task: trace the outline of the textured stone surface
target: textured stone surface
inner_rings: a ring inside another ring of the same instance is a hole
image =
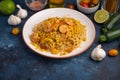
[[[90,59],[90,56],[91,52],[95,46],[96,47],[99,44],[98,39],[99,36],[101,32],[100,32],[102,25],[94,22],[93,17],[94,13],[89,15],[87,15],[93,22],[95,26],[97,32],[96,34],[96,38],[94,44],[85,52],[81,55],[79,55],[75,57],[67,59],[60,59],[62,60],[56,59],[49,59],[38,55],[28,48],[25,44],[22,37],[22,29],[24,24],[29,17],[35,13],[35,12],[32,11],[28,9],[24,2],[24,0],[12,0],[17,4],[19,4],[29,12],[29,14],[27,18],[22,20],[22,23],[19,25],[17,26],[20,28],[21,32],[19,35],[15,36],[11,34],[11,29],[12,31],[13,26],[10,26],[7,24],[8,16],[3,16],[5,15],[0,14],[0,80],[120,80],[120,55],[117,55],[119,56],[113,58],[108,56],[102,61],[100,62],[96,62]],[[115,48],[120,49],[120,39],[118,39],[108,43],[102,43],[103,48],[107,51],[112,48]],[[66,0],[66,5],[70,3],[73,3],[76,7],[76,0]],[[17,8],[14,14],[16,14],[16,13],[18,9]]]

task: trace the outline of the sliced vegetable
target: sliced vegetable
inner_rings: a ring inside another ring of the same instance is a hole
[[[118,55],[118,53],[119,53],[117,49],[110,49],[108,53],[109,56],[114,57]]]
[[[109,18],[109,14],[107,10],[98,10],[94,15],[94,20],[98,23],[102,23],[106,22]]]
[[[105,33],[101,35],[99,39],[101,43],[102,42],[111,41],[115,39],[120,38],[120,28],[115,28],[117,29],[112,29]]]
[[[115,26],[116,26],[117,23],[120,23],[120,10],[118,11],[113,15],[104,23],[104,27],[102,29],[103,34],[104,33],[111,29]]]

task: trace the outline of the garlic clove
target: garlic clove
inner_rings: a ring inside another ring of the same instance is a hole
[[[20,18],[16,16],[16,23],[19,24],[21,23],[21,19]]]
[[[21,8],[21,6],[17,4],[17,8],[19,8],[19,10],[17,14],[18,17],[22,18],[22,19],[27,17],[28,13],[27,10]]]
[[[101,47],[103,46],[99,45],[95,48],[94,48],[91,54],[91,58],[96,61],[100,61],[104,59],[106,55],[106,53]]]
[[[8,24],[11,25],[17,25],[21,23],[21,19],[18,17],[14,15],[11,15],[8,20]]]

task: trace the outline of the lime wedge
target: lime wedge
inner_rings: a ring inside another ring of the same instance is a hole
[[[94,18],[94,20],[98,23],[102,23],[106,22],[109,18],[109,12],[105,10],[99,10],[95,13]]]

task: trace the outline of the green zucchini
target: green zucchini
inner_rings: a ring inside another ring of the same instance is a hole
[[[100,36],[99,39],[100,42],[105,42],[114,40],[118,38],[120,38],[120,28],[115,28],[117,29],[112,29],[105,33]]]
[[[102,31],[104,33],[108,31],[113,28],[116,24],[120,23],[120,10],[119,10],[114,14],[105,22],[103,26]]]

